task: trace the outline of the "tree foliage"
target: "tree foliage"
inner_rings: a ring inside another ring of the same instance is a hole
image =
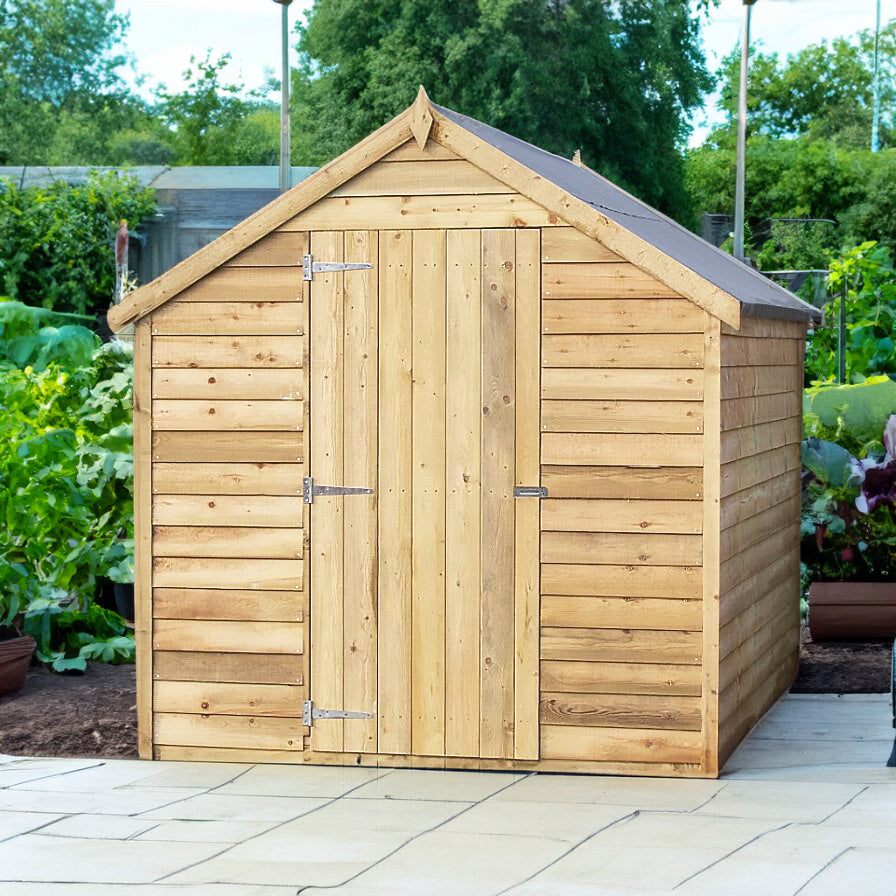
[[[865,31],[850,39],[841,38],[811,46],[783,61],[775,54],[752,54],[748,95],[749,134],[746,155],[745,215],[755,237],[748,248],[768,267],[826,268],[829,258],[843,248],[871,240],[889,246],[896,246],[896,196],[891,188],[896,176],[896,148],[886,148],[891,138],[892,112],[896,98],[892,71],[896,57],[896,24],[885,28],[880,41],[882,122],[880,129],[882,152],[870,152],[872,113],[873,33]],[[740,60],[734,52],[724,62],[719,74],[724,85],[719,106],[727,113],[727,121],[710,135],[703,145],[688,152],[686,181],[698,211],[733,214],[734,204],[737,83]],[[779,225],[773,235],[760,225],[769,218],[800,218],[829,219],[834,225]]]
[[[322,163],[340,153],[410,104],[421,83],[435,100],[568,158],[579,148],[586,163],[664,210],[680,214],[687,206],[680,149],[689,130],[689,114],[710,84],[699,41],[699,13],[682,0],[624,0],[611,4],[595,0],[496,0],[487,4],[472,0],[370,0],[362,4],[341,0],[317,0],[305,25],[299,28],[301,65],[294,79],[294,141],[296,156],[306,163]]]

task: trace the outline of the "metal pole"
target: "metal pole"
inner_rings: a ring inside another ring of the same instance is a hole
[[[290,112],[289,107],[289,56],[288,37],[289,25],[288,8],[292,0],[274,0],[282,6],[282,71],[281,100],[280,133],[280,191],[284,192],[291,188]]]
[[[846,331],[846,322],[845,305],[848,292],[848,288],[845,283],[840,296],[838,331],[837,356],[838,366],[838,383],[843,385],[846,381],[846,358],[845,353]]]
[[[871,151],[875,153],[879,151],[879,130],[880,108],[879,63],[879,43],[881,8],[880,0],[877,0],[876,9],[876,23],[874,53],[873,90],[873,114],[871,144]]]
[[[744,215],[745,193],[745,151],[747,116],[747,93],[751,8],[755,0],[744,0],[745,13],[740,72],[738,115],[735,196],[734,248],[733,254],[737,258],[744,261]]]

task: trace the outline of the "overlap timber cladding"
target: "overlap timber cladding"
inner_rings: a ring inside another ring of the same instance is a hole
[[[799,635],[799,560],[801,401],[806,333],[806,323],[745,318],[737,334],[723,325],[721,340],[721,414],[720,669],[719,693],[720,761],[724,761],[759,718],[791,683],[797,674]]]
[[[151,358],[153,749],[162,758],[192,757],[194,748],[204,748],[203,756],[226,758],[234,751],[251,750],[258,759],[287,757],[303,749],[301,716],[307,675],[305,623],[308,611],[305,587],[306,517],[301,495],[305,463],[305,388],[307,312],[298,260],[305,251],[306,235],[273,233],[151,315]]]
[[[701,309],[570,227],[543,230],[541,479],[551,495],[542,505],[541,756],[548,760],[589,760],[656,773],[693,773],[702,761],[702,595],[704,334],[707,316]]]

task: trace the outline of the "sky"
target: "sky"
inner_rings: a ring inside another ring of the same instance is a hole
[[[129,49],[137,57],[137,67],[151,85],[162,82],[175,91],[182,85],[181,75],[192,55],[203,58],[210,47],[214,56],[229,52],[233,59],[226,78],[251,88],[263,85],[267,72],[280,76],[281,6],[272,0],[116,0],[116,11],[130,13]],[[764,52],[793,53],[824,38],[847,36],[875,24],[876,0],[757,0],[751,11],[751,43],[759,43]],[[709,23],[704,26],[704,42],[710,71],[715,70],[722,57],[740,43],[743,24],[743,0],[723,0],[717,9],[711,11]],[[715,119],[710,96],[705,111],[695,114],[692,144],[700,142]],[[311,0],[295,0],[288,9],[291,27],[312,6]],[[896,18],[896,0],[881,0],[881,23]]]

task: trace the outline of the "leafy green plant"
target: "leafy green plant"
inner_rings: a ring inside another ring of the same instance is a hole
[[[842,257],[831,262],[827,283],[829,292],[833,297],[825,307],[827,327],[816,330],[809,343],[806,359],[806,381],[816,383],[833,382],[837,375],[838,321],[842,302],[845,317],[846,335],[845,349],[847,382],[860,383],[869,377],[881,374],[896,378],[896,275],[890,250],[871,240],[846,252]]]
[[[803,429],[805,438],[813,437],[836,443],[858,458],[883,452],[881,433],[889,417],[896,409],[896,382],[885,376],[875,376],[855,385],[841,385],[826,384],[807,389],[804,393]]]
[[[112,244],[121,219],[126,219],[133,230],[155,208],[152,191],[141,186],[134,175],[92,171],[84,185],[71,185],[58,181],[45,188],[30,187],[20,190],[9,178],[0,182],[0,291],[27,305],[65,312],[94,315],[106,311],[111,303],[115,281]]]
[[[41,368],[0,366],[0,426],[7,437],[0,442],[0,584],[0,624],[14,624],[37,640],[37,657],[57,670],[85,668],[87,660],[126,661],[133,658],[133,643],[121,618],[92,603],[99,575],[126,582],[133,569],[133,465],[131,443],[132,360],[128,347],[118,344],[100,346],[91,332],[74,324],[69,354],[60,348],[70,340],[61,339],[57,356]],[[93,350],[86,365],[78,363],[88,337]],[[12,342],[30,335],[17,330]],[[0,344],[9,356],[9,342]]]

